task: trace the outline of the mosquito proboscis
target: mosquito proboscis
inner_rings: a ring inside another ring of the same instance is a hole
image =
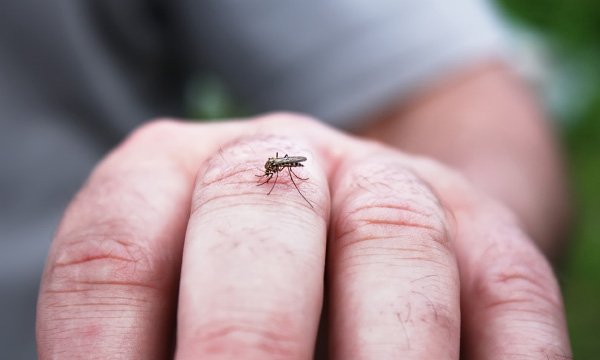
[[[308,178],[302,178],[295,174],[292,168],[297,167],[305,167],[302,163],[308,159],[302,156],[288,156],[287,154],[283,157],[279,158],[277,152],[275,157],[269,157],[264,166],[264,174],[255,176],[262,178],[267,177],[265,181],[258,184],[258,186],[266,184],[275,176],[275,179],[272,187],[267,194],[268,195],[272,192],[278,179],[278,173],[287,168],[291,181],[299,193],[310,206],[314,208],[313,206],[300,191],[293,178],[292,175],[301,180],[308,180]]]

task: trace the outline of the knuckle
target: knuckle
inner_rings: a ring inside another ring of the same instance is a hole
[[[165,295],[169,298],[173,298],[174,285],[167,280],[168,271],[161,271],[159,261],[147,248],[136,244],[135,238],[131,233],[114,231],[120,224],[111,223],[100,229],[60,238],[61,245],[53,246],[43,279],[38,302],[37,332],[38,338],[49,353],[59,349],[69,354],[69,347],[75,343],[88,345],[92,347],[100,346],[102,355],[113,346],[119,347],[119,351],[129,351],[131,344],[124,344],[124,338],[135,338],[140,336],[149,314],[157,313],[162,305],[158,299]],[[168,326],[160,318],[153,326]],[[106,235],[105,229],[112,229],[111,235]],[[119,329],[114,330],[116,321]]]
[[[239,138],[229,144],[211,157],[198,172],[192,203],[192,214],[215,200],[219,200],[218,208],[225,203],[229,206],[234,205],[256,205],[257,196],[266,201],[281,201],[287,203],[295,200],[300,205],[304,201],[303,197],[313,193],[323,194],[323,190],[313,181],[304,181],[314,177],[306,174],[311,171],[311,167],[296,163],[283,167],[279,167],[272,171],[273,177],[269,178],[265,173],[267,159],[276,155],[282,159],[287,150],[291,156],[303,153],[290,138],[270,135]],[[268,198],[263,198],[272,188],[274,195]],[[288,187],[289,191],[285,192],[276,190]],[[269,180],[267,184],[265,177]]]
[[[550,265],[545,257],[530,241],[524,234],[514,227],[510,227],[494,234],[495,238],[491,245],[486,252],[478,261],[475,272],[476,276],[473,283],[474,289],[484,307],[502,310],[511,309],[517,310],[526,309],[542,312],[547,311],[553,313],[562,308],[562,301],[558,285]]]
[[[163,260],[153,255],[149,248],[138,245],[144,241],[137,238],[130,232],[123,229],[123,225],[113,220],[96,226],[96,230],[87,229],[84,234],[73,234],[61,239],[59,248],[52,250],[53,254],[48,265],[48,274],[51,286],[47,292],[83,292],[111,288],[116,290],[121,289],[125,291],[135,288],[140,288],[150,290],[159,288],[164,278],[160,273],[159,269],[164,268],[166,264],[160,264]]]
[[[357,174],[371,174],[367,177],[363,175],[352,176],[349,186],[352,190],[350,196],[346,196],[341,208],[340,217],[336,219],[335,229],[338,240],[345,245],[359,243],[365,240],[373,240],[411,236],[412,241],[407,241],[406,245],[412,247],[416,250],[429,251],[433,248],[441,249],[445,251],[450,249],[449,237],[443,208],[427,185],[411,173],[404,170],[368,165],[357,169]]]
[[[272,356],[288,358],[298,355],[299,338],[293,334],[291,320],[288,315],[283,314],[256,312],[250,312],[246,311],[237,312],[233,311],[219,319],[210,319],[202,323],[194,334],[193,345],[187,348],[197,354],[213,355],[235,354],[247,357],[253,355]]]
[[[240,196],[247,193],[254,188],[249,186],[256,184],[255,182],[260,169],[254,158],[254,167],[250,159],[239,161],[220,161],[216,156],[208,160],[206,168],[201,168],[197,176],[197,184],[193,194],[191,214],[195,214],[207,204],[216,200],[220,200],[225,201],[231,204],[241,204],[244,200]],[[247,191],[242,190],[246,187]]]

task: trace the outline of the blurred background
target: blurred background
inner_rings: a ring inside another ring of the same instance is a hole
[[[557,121],[568,161],[575,203],[575,221],[565,262],[557,271],[562,284],[575,359],[600,359],[600,52],[600,2],[591,0],[570,1],[566,0],[497,0],[517,32],[524,32],[522,39],[533,38],[532,48],[539,50],[542,59],[538,67],[541,76],[540,93],[549,110]]]
[[[562,141],[569,168],[574,200],[574,222],[568,249],[564,261],[556,271],[561,282],[566,306],[571,338],[575,359],[600,359],[600,2],[592,0],[496,0],[498,6],[505,16],[516,54],[515,67],[531,83],[553,119]],[[223,84],[215,77],[208,76],[201,79],[189,93],[190,114],[195,118],[214,119],[239,116],[252,113],[233,99]]]

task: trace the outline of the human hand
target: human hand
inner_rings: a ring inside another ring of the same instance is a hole
[[[473,188],[459,175],[430,160],[410,156],[371,142],[352,138],[313,121],[281,113],[250,121],[215,124],[152,123],[139,130],[102,161],[65,213],[50,250],[41,285],[38,306],[37,336],[39,359],[74,358],[102,358],[160,359],[172,356],[174,340],[176,359],[201,358],[268,359],[313,357],[325,288],[327,317],[326,330],[330,359],[459,359],[470,359],[563,358],[571,355],[559,287],[547,261],[523,233],[511,213]],[[256,185],[258,168],[277,152],[309,158],[296,173],[310,180],[295,182],[311,206],[299,195],[284,169],[272,193]]]

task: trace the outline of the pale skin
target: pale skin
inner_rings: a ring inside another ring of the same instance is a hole
[[[554,261],[559,261],[569,222],[569,206],[564,165],[548,120],[525,86],[501,63],[490,61],[466,69],[418,95],[410,103],[382,115],[369,126],[361,131],[362,135],[379,140],[411,153],[429,156],[458,170],[473,183],[514,211],[525,229],[545,254]]]
[[[43,275],[38,304],[37,336],[39,359],[87,358],[110,359],[200,359],[309,359],[313,357],[325,290],[327,294],[324,338],[329,359],[561,359],[571,356],[563,305],[558,284],[546,257],[536,246],[517,208],[465,175],[433,160],[402,152],[381,143],[350,136],[299,115],[275,114],[244,121],[217,124],[190,124],[172,121],[154,121],[136,131],[97,166],[84,187],[69,206],[54,238]],[[309,206],[286,176],[281,176],[272,194],[256,183],[257,170],[277,151],[308,158],[298,172],[297,186],[315,208]]]

